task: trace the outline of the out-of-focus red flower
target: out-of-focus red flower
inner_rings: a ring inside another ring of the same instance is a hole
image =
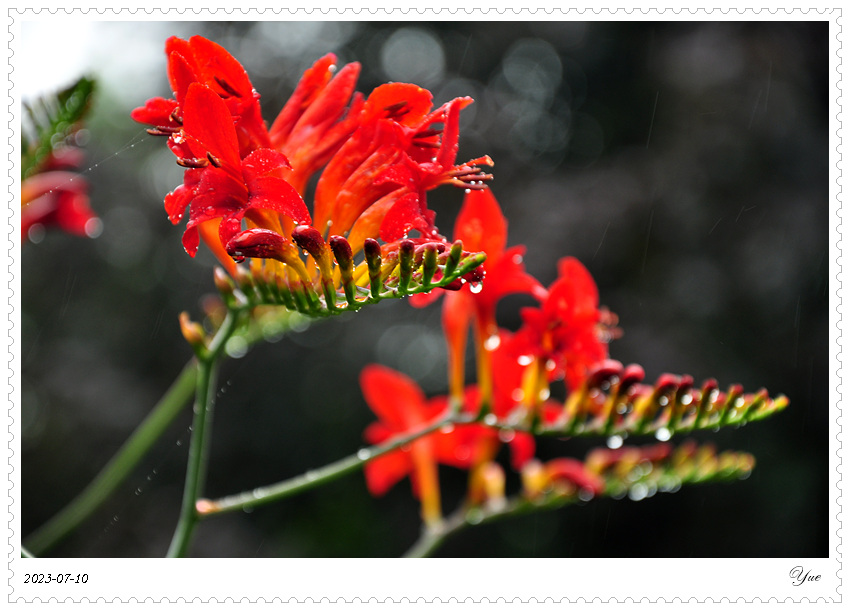
[[[523,262],[524,246],[517,246],[507,249],[507,222],[496,199],[488,188],[468,191],[455,224],[454,239],[461,239],[465,246],[473,251],[481,251],[487,254],[486,262],[474,273],[483,276],[483,282],[468,283],[459,290],[446,293],[442,313],[442,322],[448,345],[452,394],[458,397],[463,385],[466,342],[471,322],[475,322],[479,366],[478,382],[486,398],[490,399],[491,377],[489,353],[498,347],[501,338],[496,321],[496,308],[498,301],[509,294],[526,293],[542,301],[547,293],[537,280],[525,271]],[[443,291],[436,291],[427,296],[416,296],[412,303],[421,306],[440,296]]]
[[[33,237],[38,227],[56,226],[69,233],[80,236],[95,237],[101,232],[101,222],[91,209],[88,195],[89,185],[85,178],[74,171],[82,164],[83,156],[78,148],[65,146],[55,150],[40,167],[40,172],[32,175],[25,179],[21,186],[22,218],[22,235],[23,241]]]
[[[477,423],[452,426],[426,435],[401,448],[378,457],[366,464],[365,474],[370,493],[381,496],[405,476],[411,476],[414,493],[421,500],[423,519],[427,522],[439,521],[441,514],[437,464],[443,464],[463,469],[468,469],[492,460],[500,444],[498,431]],[[361,388],[368,404],[380,420],[367,427],[363,435],[369,443],[375,444],[419,430],[446,414],[449,406],[447,397],[427,399],[414,381],[400,373],[378,365],[369,365],[363,371],[360,378]],[[533,455],[534,441],[530,435],[516,433],[513,448],[513,463],[519,467]],[[472,388],[469,395],[469,410],[476,410],[477,394]]]

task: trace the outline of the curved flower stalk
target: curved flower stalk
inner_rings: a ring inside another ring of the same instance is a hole
[[[748,455],[724,454],[718,457],[711,448],[697,450],[691,441],[676,450],[665,443],[648,449],[595,450],[585,461],[564,457],[542,462],[534,458],[534,435],[617,437],[619,445],[627,435],[653,434],[663,442],[678,433],[740,425],[770,416],[788,405],[786,397],[770,398],[766,390],[746,395],[738,384],[721,393],[714,379],[695,389],[691,376],[661,375],[655,385],[643,384],[644,369],[608,359],[608,341],[619,336],[616,316],[599,306],[598,290],[590,274],[575,258],[565,257],[558,262],[558,278],[546,289],[524,271],[518,251],[505,251],[506,223],[490,191],[469,192],[454,231],[488,254],[488,260],[478,272],[483,279],[482,289],[469,287],[448,296],[443,306],[443,323],[449,355],[449,373],[453,409],[444,397],[427,401],[418,389],[399,374],[367,368],[362,382],[365,399],[382,421],[367,428],[366,439],[373,442],[375,428],[385,432],[390,420],[392,433],[403,434],[422,424],[420,420],[406,421],[405,414],[422,413],[432,420],[443,414],[473,415],[477,422],[430,434],[366,466],[366,477],[370,490],[377,495],[408,473],[412,476],[416,496],[422,501],[424,533],[409,555],[429,555],[446,536],[469,524],[589,499],[603,495],[641,499],[659,490],[674,490],[686,483],[732,479],[747,475],[755,462]],[[436,469],[438,463],[470,470],[468,491],[459,511],[446,519],[441,518]],[[521,310],[523,325],[514,333],[499,328],[496,318],[496,302],[513,291],[534,296],[540,305]],[[511,466],[521,475],[522,491],[513,499],[506,497],[504,468],[494,460],[501,442],[520,443],[521,452],[514,452]],[[475,328],[478,385],[463,389],[463,360],[469,327]],[[568,392],[564,404],[552,401],[550,384],[563,379]],[[392,380],[404,386],[406,392],[394,392]],[[421,486],[423,472],[430,474],[428,488]],[[470,459],[463,461],[453,460],[459,453]]]
[[[33,106],[26,106],[33,136],[30,140],[23,138],[22,145],[21,224],[23,241],[35,238],[44,227],[57,226],[65,232],[86,237],[96,237],[101,231],[101,222],[90,207],[88,181],[78,172],[84,161],[84,154],[74,143],[74,136],[80,130],[82,121],[89,107],[94,89],[94,81],[83,77],[72,86],[52,97],[43,99]]]
[[[168,146],[185,170],[183,183],[165,198],[165,209],[173,223],[181,222],[188,206],[189,216],[182,243],[192,257],[203,240],[232,276],[245,280],[235,264],[248,258],[256,300],[319,316],[360,307],[367,302],[463,283],[463,276],[482,262],[484,257],[453,248],[436,230],[433,212],[427,208],[426,192],[444,183],[479,189],[488,178],[476,165],[492,163],[486,156],[457,166],[459,111],[473,100],[459,97],[432,111],[431,93],[412,84],[392,83],[379,87],[366,98],[354,92],[360,65],[350,63],[334,75],[336,58],[328,53],[307,71],[269,130],[260,116],[259,100],[242,65],[222,47],[197,35],[187,41],[172,37],[166,44],[169,81],[175,95],[172,99],[154,98],[132,112],[133,119],[153,126],[148,133],[168,137]],[[312,216],[304,199],[307,182],[319,171]]]

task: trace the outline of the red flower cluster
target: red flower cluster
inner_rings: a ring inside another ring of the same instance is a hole
[[[440,518],[436,465],[440,463],[471,470],[469,501],[485,500],[496,486],[487,484],[504,480],[493,474],[501,471],[493,461],[503,440],[512,445],[512,467],[522,472],[526,493],[532,496],[551,487],[582,489],[594,494],[601,491],[601,481],[573,459],[557,459],[544,466],[533,458],[536,444],[530,434],[511,430],[509,426],[538,419],[551,424],[563,413],[563,406],[547,401],[550,381],[563,378],[571,391],[579,388],[596,365],[608,358],[607,341],[613,334],[607,327],[611,317],[599,308],[597,287],[586,269],[576,259],[566,258],[559,262],[559,276],[548,290],[524,270],[521,247],[507,248],[507,224],[493,195],[487,189],[468,192],[456,223],[454,235],[470,247],[487,253],[480,284],[469,284],[445,295],[442,317],[449,353],[450,396],[427,401],[412,381],[395,372],[375,367],[367,368],[361,380],[364,396],[381,421],[366,430],[367,441],[376,442],[419,429],[447,414],[450,408],[483,418],[483,423],[455,425],[451,431],[437,431],[371,462],[365,468],[370,491],[379,495],[405,475],[411,474],[416,494],[423,502],[423,518],[430,523]],[[504,296],[518,293],[530,295],[540,302],[539,307],[522,310],[523,326],[513,333],[498,327],[495,307]],[[464,387],[466,342],[470,327],[474,329],[478,384]],[[434,297],[418,295],[414,302],[422,306]]]
[[[167,136],[169,147],[186,170],[183,183],[165,198],[165,209],[174,224],[181,220],[188,205],[189,217],[183,239],[184,248],[193,257],[202,239],[232,273],[243,258],[270,259],[268,269],[287,277],[287,269],[303,282],[313,281],[321,270],[324,282],[327,270],[306,269],[292,234],[297,226],[314,226],[309,238],[321,252],[332,239],[346,238],[355,256],[367,240],[380,238],[391,244],[418,230],[420,242],[444,241],[434,226],[434,213],[427,208],[425,192],[443,183],[479,188],[487,176],[475,164],[491,163],[487,156],[456,166],[459,113],[472,99],[461,97],[433,110],[431,93],[412,84],[392,83],[377,88],[365,99],[354,91],[360,65],[347,64],[334,75],[336,58],[330,53],[316,62],[304,75],[294,92],[269,129],[262,120],[258,96],[241,64],[222,47],[198,35],[187,41],[172,36],[167,42],[168,76],[174,98],[154,98],[132,112],[133,119],[152,126],[150,134]],[[312,218],[303,197],[308,180],[323,168],[317,184]]]

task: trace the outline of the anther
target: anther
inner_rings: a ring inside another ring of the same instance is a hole
[[[230,95],[238,98],[242,97],[228,82],[216,76],[214,79],[222,89]]]
[[[176,161],[178,165],[186,168],[195,169],[207,167],[210,163],[208,159],[202,158],[178,158]]]
[[[209,152],[208,151],[206,156],[209,161],[214,167],[219,168],[221,167],[221,161],[216,157]]]

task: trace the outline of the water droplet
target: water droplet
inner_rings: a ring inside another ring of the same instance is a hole
[[[578,493],[579,499],[584,502],[587,502],[593,499],[595,495],[594,495],[593,491],[587,488],[581,488]]]
[[[454,424],[450,423],[443,425],[440,429],[441,433],[448,434],[454,431]]]
[[[668,441],[672,436],[670,430],[665,427],[661,427],[656,431],[655,436],[659,441]]]
[[[490,413],[485,416],[483,420],[484,423],[490,426],[492,426],[496,424],[498,420],[495,414]]]
[[[182,440],[177,440],[176,443],[177,446],[181,446],[182,444]]]
[[[90,238],[96,238],[101,235],[103,227],[102,221],[98,218],[92,218],[87,220],[84,226],[84,231],[86,235]]]
[[[518,364],[522,366],[526,366],[531,364],[533,361],[533,356],[529,355],[521,355],[517,360]]]
[[[734,405],[736,408],[740,408],[744,406],[745,401],[743,397],[740,397],[735,401]]]
[[[254,510],[255,509],[251,506],[247,506],[243,507],[243,512],[246,513],[252,513]]]
[[[34,223],[36,224],[31,225],[28,231],[28,237],[31,242],[35,244],[40,243],[44,239],[45,233],[45,229],[43,225],[39,223]]]
[[[138,488],[136,488],[135,493],[136,496],[140,495],[142,492],[142,488],[140,487]]]
[[[226,342],[225,349],[226,353],[232,358],[236,359],[244,357],[248,351],[248,343],[242,336],[233,336]]]
[[[311,482],[316,480],[318,476],[317,475],[314,471],[309,471],[305,473],[305,478],[306,480]]]
[[[647,497],[649,492],[648,488],[645,484],[641,483],[637,483],[629,489],[628,495],[631,500],[638,501],[642,500]]]
[[[617,449],[623,446],[623,437],[619,435],[613,435],[607,439],[606,444],[610,449]]]
[[[518,403],[522,401],[524,397],[524,391],[520,388],[515,388],[511,394],[511,398],[513,401]]]
[[[483,288],[483,287],[482,283],[478,282],[473,282],[469,283],[469,289],[473,294],[477,294],[481,292]]]
[[[500,440],[504,443],[510,443],[515,437],[515,431],[511,429],[500,429],[498,435]]]
[[[495,350],[500,344],[500,338],[498,334],[494,334],[487,338],[484,343],[484,348],[489,351]]]
[[[365,461],[371,458],[371,452],[369,449],[363,448],[364,449],[360,449],[357,453],[357,458],[360,460]]]
[[[523,256],[519,254],[515,254],[512,258],[512,262],[517,265],[521,264],[523,261]]]
[[[682,406],[683,405],[688,405],[692,403],[693,399],[692,395],[690,394],[685,394],[681,399]]]
[[[658,404],[663,407],[667,405],[669,401],[668,397],[664,396],[660,396],[658,400]]]
[[[476,525],[482,522],[484,517],[483,513],[480,509],[474,508],[468,511],[465,517],[466,522],[472,525]]]
[[[539,393],[539,399],[542,401],[546,401],[550,396],[550,392],[549,388],[543,388]]]

